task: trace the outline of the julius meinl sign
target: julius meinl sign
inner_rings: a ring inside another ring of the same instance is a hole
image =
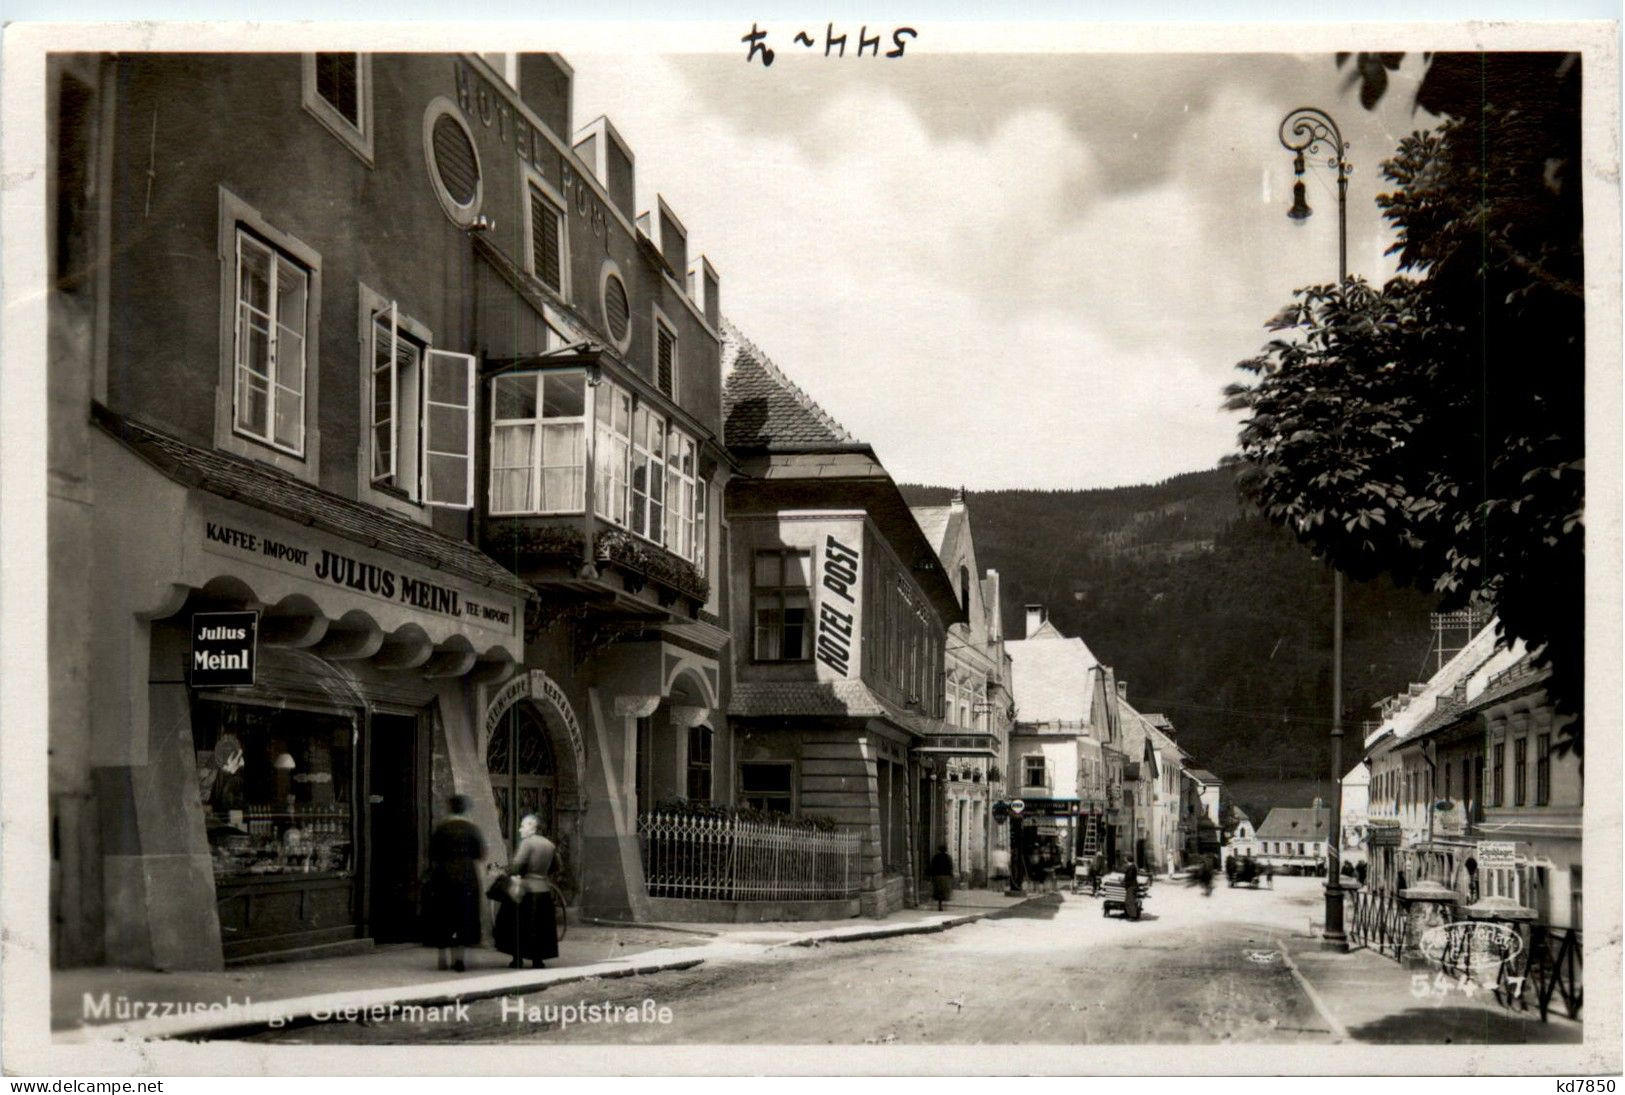
[[[189,683],[196,688],[254,685],[255,678],[258,613],[253,611],[197,613],[192,616],[192,649],[189,664]]]
[[[205,546],[213,550],[231,549],[255,558],[258,562],[294,572],[317,581],[403,604],[423,611],[512,632],[514,615],[508,608],[471,600],[458,590],[397,569],[351,557],[326,547],[295,543],[217,521],[207,521],[204,529]]]

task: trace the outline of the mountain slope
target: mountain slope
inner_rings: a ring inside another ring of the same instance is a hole
[[[1284,532],[1243,508],[1227,469],[1215,468],[1150,485],[1087,491],[993,491],[968,497],[979,563],[1001,573],[1005,635],[1022,637],[1025,604],[1042,604],[1062,632],[1080,637],[1128,683],[1129,700],[1140,710],[1168,714],[1181,744],[1221,778],[1250,788],[1243,805],[1259,811],[1275,804],[1302,804],[1308,780],[1329,795],[1331,704],[1331,572]],[[1385,581],[1345,585],[1344,768],[1351,767],[1361,748],[1361,722],[1374,716],[1370,705],[1430,673],[1428,616],[1434,599]],[[952,493],[945,488],[904,485],[910,504],[943,504]],[[1279,785],[1284,802],[1271,802],[1270,785]]]

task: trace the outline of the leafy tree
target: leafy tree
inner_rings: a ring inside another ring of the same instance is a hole
[[[1358,279],[1303,289],[1267,326],[1279,335],[1240,367],[1255,379],[1226,388],[1229,407],[1248,411],[1239,436],[1242,490],[1273,520],[1357,580],[1381,574],[1441,593],[1445,609],[1477,599],[1497,614],[1504,638],[1522,638],[1554,672],[1549,686],[1560,711],[1579,714],[1583,685],[1584,313],[1578,56],[1525,54],[1434,54],[1416,102],[1444,121],[1404,138],[1381,171],[1396,187],[1377,202],[1397,233],[1400,274],[1379,288]],[[1367,108],[1380,98],[1399,55],[1361,55],[1354,68]],[[1578,718],[1567,744],[1582,742]]]

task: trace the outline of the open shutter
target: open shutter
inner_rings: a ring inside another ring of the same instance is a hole
[[[472,355],[431,349],[425,354],[423,420],[422,498],[427,505],[469,510],[473,503],[473,453],[476,362]]]

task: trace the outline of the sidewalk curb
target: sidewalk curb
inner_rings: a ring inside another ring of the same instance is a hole
[[[856,942],[910,935],[938,933],[981,920],[1005,918],[1030,905],[1060,903],[1049,901],[1053,894],[1041,894],[1027,898],[1016,905],[930,921],[893,925],[877,925],[872,928],[840,929],[809,933],[792,940],[770,945],[769,949],[790,946],[804,947],[832,943]]]
[[[252,1004],[235,1012],[212,1010],[138,1020],[127,1023],[77,1027],[52,1033],[56,1041],[77,1042],[167,1039],[196,1040],[242,1037],[272,1029],[288,1029],[326,1021],[334,1015],[347,1022],[387,1018],[389,1008],[447,1006],[592,980],[620,978],[695,968],[710,959],[765,952],[788,946],[813,946],[829,942],[852,942],[908,935],[938,933],[980,920],[1002,918],[1033,904],[1052,903],[1053,894],[1035,895],[1016,905],[930,921],[816,931],[776,943],[730,943],[724,934],[695,946],[664,951],[657,949],[610,961],[555,970],[533,970],[482,974],[468,979],[305,996]]]
[[[1350,1041],[1349,1032],[1331,1011],[1315,988],[1300,970],[1287,947],[1279,938],[1275,937],[1271,941],[1282,956],[1284,964],[1329,1029],[1337,1043],[1346,1043]]]

